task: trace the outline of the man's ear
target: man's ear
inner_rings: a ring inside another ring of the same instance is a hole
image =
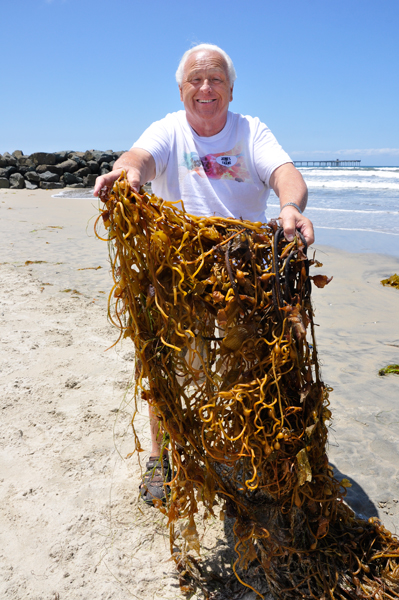
[[[182,88],[183,87],[179,86],[180,98],[180,99],[183,103],[183,93]]]
[[[230,92],[231,90],[230,97],[230,103],[233,99],[233,90],[234,84],[232,87],[231,85],[231,89]]]

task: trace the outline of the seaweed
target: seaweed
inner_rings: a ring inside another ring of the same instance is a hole
[[[395,274],[390,277],[386,279],[381,280],[381,284],[384,286],[389,286],[399,289],[399,276],[396,274]]]
[[[311,301],[311,282],[325,286],[329,278],[309,276],[309,267],[318,262],[307,259],[306,244],[299,232],[292,242],[286,241],[282,230],[274,220],[266,224],[216,217],[198,217],[187,214],[182,203],[170,203],[147,193],[134,194],[123,174],[111,190],[102,191],[104,206],[96,223],[105,222],[111,260],[114,284],[109,296],[108,318],[120,329],[120,337],[131,338],[136,348],[135,408],[132,422],[136,452],[143,451],[133,424],[140,396],[151,404],[169,449],[174,473],[167,502],[154,501],[154,505],[168,518],[171,553],[181,577],[182,590],[188,592],[197,584],[203,589],[195,554],[201,550],[197,527],[198,505],[203,504],[205,515],[213,515],[217,505],[222,513],[235,518],[234,528],[236,559],[233,568],[239,581],[262,597],[261,593],[238,575],[256,562],[276,599],[285,600],[301,598],[386,600],[399,597],[399,541],[375,519],[359,519],[344,502],[346,482],[336,481],[326,453],[330,388],[322,381],[319,367]]]
[[[392,364],[385,367],[384,367],[379,370],[379,374],[380,376],[384,376],[391,373],[398,374],[399,374],[399,365],[397,364]]]

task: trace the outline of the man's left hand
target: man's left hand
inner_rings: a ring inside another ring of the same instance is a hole
[[[303,235],[309,247],[314,241],[314,233],[313,226],[310,220],[302,214],[292,205],[285,206],[293,201],[303,212],[307,203],[307,187],[300,172],[296,169],[292,163],[286,163],[275,169],[270,178],[270,185],[280,200],[281,211],[279,219],[284,231],[285,236],[288,241],[293,241],[297,228]]]
[[[314,231],[312,222],[306,216],[300,214],[294,206],[287,206],[280,212],[279,220],[284,230],[285,238],[289,241],[293,240],[297,230],[299,230],[303,235],[309,247],[314,241]]]

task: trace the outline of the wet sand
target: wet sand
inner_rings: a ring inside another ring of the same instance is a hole
[[[129,425],[132,410],[126,390],[133,375],[133,347],[129,340],[107,351],[116,338],[116,331],[107,323],[106,298],[111,286],[106,243],[96,239],[92,231],[98,201],[51,198],[52,191],[0,190],[0,212],[2,254],[0,262],[1,380],[2,424],[0,446],[0,597],[11,600],[34,599],[174,599],[183,598],[170,556],[167,528],[158,513],[138,502],[139,467],[136,457],[125,458],[134,447]],[[316,244],[316,256],[325,266],[313,272],[335,276],[327,288],[313,290],[319,355],[324,381],[335,388],[330,397],[333,415],[329,439],[329,457],[339,477],[346,477],[352,482],[347,501],[363,517],[378,516],[392,532],[399,527],[399,376],[378,377],[378,369],[390,363],[399,363],[399,291],[382,286],[379,281],[399,271],[399,259],[385,255],[350,253]],[[205,563],[222,574],[232,555],[230,528],[217,520],[207,525],[203,554]],[[144,448],[148,437],[146,409],[142,406],[139,426]],[[240,597],[251,600],[256,596],[250,593]]]

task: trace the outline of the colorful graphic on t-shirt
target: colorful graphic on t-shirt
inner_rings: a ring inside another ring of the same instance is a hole
[[[195,171],[199,176],[204,177],[204,173],[201,160],[197,152],[185,152],[183,156],[183,163],[180,165],[187,168],[189,172]]]
[[[201,163],[208,178],[215,179],[234,180],[238,182],[253,182],[246,165],[245,153],[242,149],[243,144],[240,141],[231,151],[215,154],[211,154],[201,157]]]
[[[253,182],[246,165],[245,153],[242,149],[243,144],[240,141],[232,150],[215,154],[211,154],[201,157],[195,152],[185,152],[183,156],[183,161],[180,166],[187,168],[188,172],[195,172],[201,177],[207,177],[211,179],[216,179],[233,180],[239,182]]]

